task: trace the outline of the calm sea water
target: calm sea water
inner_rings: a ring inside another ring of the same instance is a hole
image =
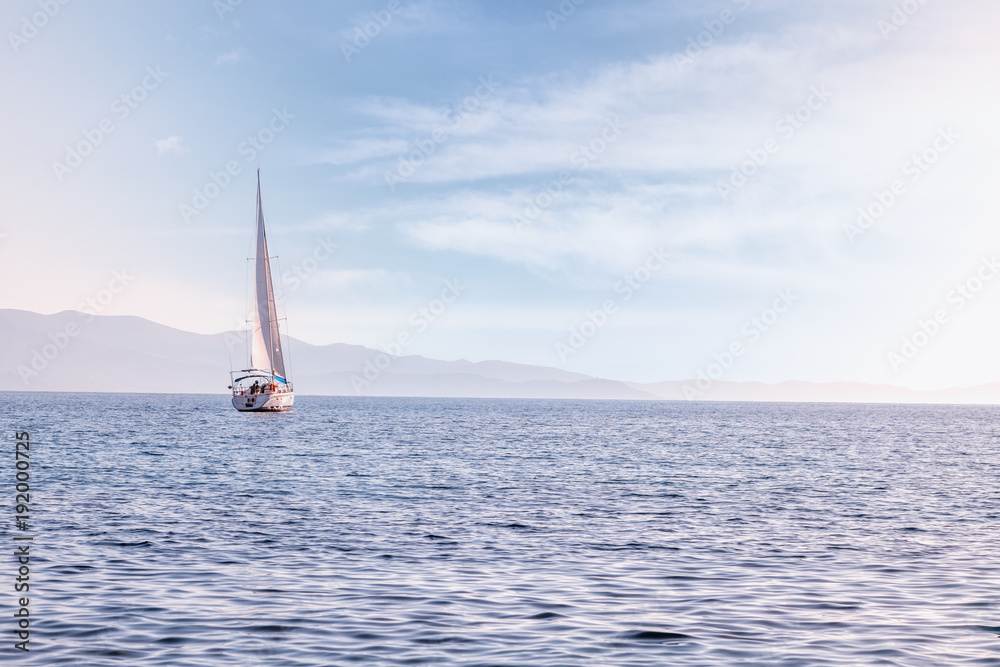
[[[1000,408],[986,407],[723,404],[298,397],[294,413],[240,415],[223,396],[3,394],[0,401],[7,465],[0,479],[13,479],[13,429],[32,431],[32,651],[26,657],[13,650],[13,558],[6,556],[0,578],[0,657],[34,665],[425,665],[997,665],[1000,653]],[[14,531],[4,519],[7,546]]]

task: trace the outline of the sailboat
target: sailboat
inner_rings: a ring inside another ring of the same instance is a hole
[[[231,371],[232,404],[238,411],[286,411],[291,409],[294,401],[294,390],[286,375],[277,317],[261,199],[260,176],[258,168],[256,223],[256,245],[254,261],[254,295],[249,350],[249,368],[239,371]]]

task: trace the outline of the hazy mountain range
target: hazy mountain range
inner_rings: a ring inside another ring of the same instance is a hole
[[[190,333],[131,316],[94,316],[74,311],[45,315],[20,310],[0,309],[0,390],[199,393],[227,393],[230,359],[238,366],[245,356],[244,333],[232,332],[213,335]],[[498,361],[441,361],[414,355],[395,357],[361,346],[342,344],[315,346],[291,338],[286,355],[290,362],[292,379],[298,394],[340,395],[664,400],[686,400],[684,386],[694,387],[693,380],[652,383],[639,383],[602,379],[559,369]],[[717,382],[698,399],[728,401],[782,401],[976,403],[1000,403],[1000,383],[925,393],[881,384],[783,382],[778,384]]]

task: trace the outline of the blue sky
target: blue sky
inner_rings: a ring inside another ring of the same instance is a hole
[[[185,330],[211,333],[234,328],[244,315],[246,255],[252,235],[256,168],[260,166],[272,251],[279,255],[291,334],[314,343],[348,342],[378,348],[405,332],[414,334],[405,352],[446,359],[499,359],[556,366],[609,378],[644,381],[687,379],[720,363],[720,380],[867,381],[928,388],[984,383],[1000,378],[1000,280],[992,281],[992,256],[1000,250],[997,220],[998,4],[992,1],[690,2],[267,2],[36,2],[7,2],[0,11],[3,161],[0,182],[0,270],[11,285],[0,306],[47,312],[76,308],[125,269],[132,278],[102,313],[138,315]],[[413,323],[455,279],[462,293],[424,328]],[[858,227],[859,208],[880,213]],[[83,146],[78,166],[67,149]]]

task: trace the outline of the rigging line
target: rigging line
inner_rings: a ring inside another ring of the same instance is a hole
[[[274,259],[278,262],[278,279],[280,288],[281,300],[281,305],[284,317],[278,318],[278,321],[285,321],[285,344],[284,349],[287,360],[285,371],[286,380],[291,374],[291,368],[290,337],[289,329],[287,321],[287,304],[279,256],[275,255]],[[279,343],[280,341],[280,328],[279,330]]]
[[[248,261],[254,259],[256,254],[255,250],[256,238],[256,231],[257,221],[256,210],[254,216],[254,233],[252,234],[248,248],[247,257]]]
[[[255,249],[257,233],[257,201],[255,199],[253,221],[253,230],[248,247],[247,258],[247,264],[245,276],[245,303],[244,316],[251,316],[246,319],[247,324],[252,322],[253,317],[250,305],[251,293],[251,285],[255,298],[256,290],[255,271],[251,271],[251,263],[256,259],[256,249]],[[247,361],[247,366],[252,368],[252,340],[254,327],[252,325],[245,327],[245,350]],[[259,178],[258,180],[258,195],[259,193]]]
[[[248,257],[245,279],[245,307],[244,314],[246,326],[245,327],[245,350],[248,367],[252,366],[252,339],[254,332],[254,328],[252,324],[254,317],[250,304],[251,296],[251,288],[255,292],[255,283],[251,263],[252,259]]]

